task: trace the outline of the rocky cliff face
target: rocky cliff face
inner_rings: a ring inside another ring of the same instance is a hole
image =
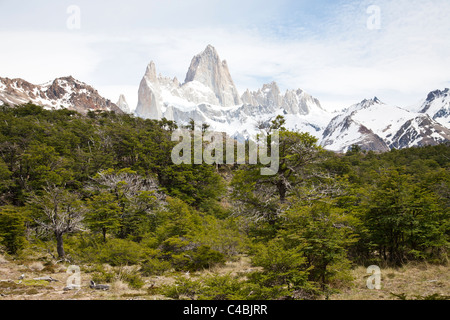
[[[185,84],[190,82],[197,81],[213,91],[218,101],[218,104],[225,107],[235,106],[241,104],[241,99],[231,77],[228,67],[227,62],[221,60],[215,48],[210,45],[208,45],[206,49],[201,53],[193,58],[185,79]]]
[[[450,141],[450,130],[434,120],[429,116],[425,114],[421,114],[407,121],[397,132],[392,139],[390,147],[394,149],[399,149],[411,147],[421,147],[429,145],[436,145]]]
[[[385,104],[377,98],[367,99],[338,113],[332,114],[323,109],[319,101],[301,89],[281,91],[276,82],[266,84],[256,91],[246,90],[240,97],[233,82],[226,62],[221,60],[216,50],[211,46],[207,46],[205,50],[193,58],[183,84],[176,79],[158,75],[154,61],[148,65],[139,87],[136,115],[143,118],[156,119],[166,118],[175,121],[181,126],[185,125],[192,119],[198,122],[210,124],[210,130],[223,132],[242,141],[255,136],[261,127],[267,127],[274,118],[281,114],[285,119],[287,129],[295,131],[306,132],[316,137],[321,145],[329,150],[345,153],[354,143],[366,150],[385,151],[417,146],[432,145],[450,141],[450,89],[438,90],[429,93],[426,99],[410,110]],[[0,104],[16,105],[29,102],[55,109],[66,108],[83,113],[93,110],[115,111],[128,113],[130,109],[124,96],[120,95],[117,105],[100,96],[94,88],[71,77],[57,79],[42,85],[35,85],[21,79],[0,78]]]
[[[162,115],[161,104],[161,94],[160,85],[158,79],[156,75],[156,67],[153,61],[147,66],[145,74],[140,84],[138,95],[138,103],[135,113],[140,117],[147,119],[161,119]]]
[[[269,107],[274,111],[281,108],[289,114],[309,115],[312,110],[317,108],[323,110],[319,101],[319,100],[311,96],[302,90],[301,89],[295,90],[287,90],[283,95],[281,92],[276,82],[273,82],[268,84],[263,85],[263,87],[257,91],[251,93],[248,89],[242,96],[242,101],[243,103],[255,106],[265,106]]]
[[[241,100],[232,79],[225,61],[221,61],[217,52],[212,46],[208,46],[203,52],[193,58],[184,83],[180,84],[177,78],[171,79],[157,74],[154,62],[149,64],[140,85],[138,96],[138,105],[136,109],[136,114],[141,117],[152,119],[160,119],[165,112],[167,112],[167,108],[176,107],[181,105],[193,107],[198,105],[205,104],[214,106],[229,107],[241,104]],[[168,118],[172,117],[172,112],[170,108]]]
[[[16,105],[30,102],[51,109],[58,109],[65,108],[85,114],[90,110],[94,110],[113,111],[122,113],[121,109],[115,104],[99,95],[98,91],[92,87],[69,76],[57,79],[42,85],[38,85],[32,84],[22,79],[16,79],[0,78],[0,101],[3,104]]]
[[[156,75],[156,68],[152,62],[148,68],[139,88],[139,101],[136,111],[137,115],[144,118],[159,119],[163,117],[177,122],[181,125],[185,125],[192,119],[198,122],[208,123],[212,130],[220,131],[243,140],[256,134],[258,126],[266,126],[278,115],[284,115],[289,128],[308,132],[319,138],[332,116],[321,107],[319,101],[300,89],[287,91],[283,94],[275,82],[266,84],[256,92],[247,91],[240,97],[231,77],[226,62],[221,60],[216,50],[210,45],[205,50],[193,58],[184,83],[180,84],[176,78],[170,78]]]

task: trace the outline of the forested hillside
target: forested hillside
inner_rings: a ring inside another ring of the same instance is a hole
[[[323,150],[309,134],[285,130],[283,118],[277,118],[270,129],[280,131],[280,170],[276,176],[261,176],[259,165],[174,165],[170,155],[176,143],[171,141],[171,134],[177,127],[175,122],[147,120],[112,112],[90,112],[85,116],[69,110],[49,111],[35,105],[28,104],[16,107],[0,106],[0,253],[19,259],[40,255],[69,264],[97,266],[91,276],[100,282],[109,282],[112,276],[101,265],[140,267],[128,280],[135,286],[142,286],[141,277],[167,274],[178,275],[210,268],[247,256],[255,269],[244,277],[232,275],[193,279],[177,276],[177,291],[171,285],[160,288],[161,294],[176,299],[185,296],[201,299],[314,299],[330,295],[349,284],[352,267],[375,265],[396,267],[412,261],[424,261],[435,264],[447,264],[450,226],[450,145],[406,149],[384,153],[364,152],[356,146],[346,154],[337,154]]]

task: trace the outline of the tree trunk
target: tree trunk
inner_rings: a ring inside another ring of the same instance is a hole
[[[59,258],[63,258],[65,257],[65,253],[63,245],[63,233],[59,233],[55,232],[56,239],[57,243],[57,250],[58,256]]]
[[[283,203],[287,200],[286,199],[287,188],[283,181],[279,181],[277,184],[280,200],[281,203]]]

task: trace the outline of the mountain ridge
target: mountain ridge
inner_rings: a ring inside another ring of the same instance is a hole
[[[332,120],[324,132],[321,144],[327,149],[338,152],[344,152],[353,145],[358,145],[363,149],[375,151],[387,151],[391,149],[398,149],[416,146],[434,145],[450,141],[450,129],[445,127],[440,123],[434,120],[426,113],[414,112],[395,106],[391,106],[384,103],[376,97],[373,99],[366,99],[346,109]]]
[[[33,84],[25,80],[18,78],[13,79],[0,77],[0,100],[1,104],[7,104],[16,105],[31,102],[50,109],[57,109],[64,108],[76,111],[85,114],[90,110],[114,111],[122,114],[122,110],[115,104],[100,95],[97,90],[87,84],[75,79],[71,76],[56,78],[56,79],[40,85]]]
[[[156,77],[156,69],[149,78],[145,73],[138,92],[139,100],[136,109],[136,115],[144,118],[159,119],[163,117],[178,122],[182,125],[186,124],[192,119],[198,122],[207,122],[213,130],[225,132],[230,136],[244,140],[256,135],[260,126],[267,126],[271,119],[279,115],[283,115],[287,118],[287,122],[292,128],[303,129],[319,138],[321,132],[332,118],[331,114],[322,108],[319,101],[302,90],[287,90],[283,95],[276,82],[264,84],[261,89],[251,92],[247,90],[241,96],[236,88],[230,74],[225,60],[221,60],[214,47],[208,45],[204,51],[193,57],[186,75],[185,83],[181,84],[177,80],[161,76]]]
[[[207,123],[213,131],[223,132],[239,140],[251,139],[259,132],[259,128],[268,126],[273,119],[280,115],[286,118],[286,129],[306,132],[316,137],[320,145],[329,150],[337,152],[345,152],[355,144],[363,149],[383,152],[392,149],[399,149],[413,146],[432,145],[450,141],[450,89],[432,91],[416,106],[405,108],[386,104],[377,97],[363,100],[341,111],[332,113],[323,108],[319,100],[301,89],[289,89],[282,93],[276,81],[263,84],[261,88],[254,91],[247,90],[240,95],[232,79],[226,60],[222,60],[214,47],[209,45],[201,52],[192,58],[183,84],[176,78],[167,77],[157,73],[157,66],[153,60],[148,64],[138,90],[138,101],[134,114],[141,118],[158,120],[164,118],[175,121],[181,126],[188,124],[192,120],[199,123]],[[55,109],[66,108],[85,113],[90,110],[116,111],[122,113],[131,113],[125,95],[120,95],[116,104],[100,96],[94,88],[70,76],[56,79],[41,85],[34,85],[22,79],[0,78],[0,104],[19,104],[31,102]]]

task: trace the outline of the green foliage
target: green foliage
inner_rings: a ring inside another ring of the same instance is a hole
[[[139,289],[143,287],[145,283],[139,273],[139,272],[134,269],[130,269],[128,270],[124,268],[120,267],[106,271],[102,269],[94,272],[91,278],[93,282],[102,284],[107,283],[112,283],[115,281],[120,280],[126,282],[130,288],[135,289]]]
[[[263,272],[257,272],[252,275],[252,281],[263,287],[280,287],[278,288],[287,287],[287,289],[292,291],[304,287],[306,283],[309,270],[307,266],[305,257],[303,256],[302,247],[298,246],[297,247],[291,246],[281,239],[275,239],[266,244],[260,244],[256,246],[256,251],[252,257],[252,264],[263,268]]]
[[[142,278],[138,272],[133,270],[129,270],[131,271],[122,271],[120,274],[120,279],[122,280],[128,284],[130,288],[135,289],[141,289],[145,284],[144,280]]]
[[[97,255],[98,262],[110,264],[112,266],[137,265],[145,257],[145,252],[143,248],[138,244],[134,242],[129,240],[119,239],[112,239],[99,247],[98,256]]]
[[[189,299],[206,300],[225,301],[230,300],[234,301],[247,300],[271,300],[284,299],[293,295],[293,290],[282,286],[267,286],[261,285],[256,279],[247,279],[244,277],[234,276],[228,274],[224,275],[208,275],[194,279],[186,277],[177,277],[176,282],[172,285],[166,285],[161,291],[162,294],[173,299]]]
[[[105,271],[103,270],[99,272],[96,272],[93,274],[91,279],[96,283],[103,283],[101,284],[108,283],[112,283],[116,278],[116,273],[112,271]]]
[[[167,285],[162,288],[162,294],[170,298],[179,300],[180,299],[188,299],[193,300],[197,295],[200,291],[202,286],[201,282],[196,280],[190,279],[186,277],[177,277],[174,285]]]
[[[156,236],[160,243],[172,237],[188,237],[193,235],[200,231],[203,228],[202,223],[202,219],[198,212],[197,212],[187,204],[179,199],[175,198],[168,198],[166,208],[158,214],[158,226],[155,231]]]
[[[408,260],[421,259],[439,254],[439,249],[448,245],[448,240],[446,234],[448,230],[449,212],[444,210],[439,204],[439,199],[436,194],[419,185],[414,184],[412,175],[403,174],[396,170],[392,170],[381,174],[375,187],[371,190],[365,203],[365,214],[364,218],[368,229],[368,238],[383,258],[395,264],[399,264]]]
[[[444,262],[448,260],[450,222],[450,144],[379,153],[363,151],[355,145],[344,155],[327,152],[317,145],[317,139],[306,133],[287,131],[283,116],[276,117],[269,129],[268,140],[273,139],[274,129],[280,132],[280,169],[276,176],[261,176],[262,165],[221,166],[173,164],[170,155],[176,142],[171,141],[171,135],[178,125],[165,119],[158,121],[105,112],[89,112],[87,116],[66,110],[49,111],[31,104],[11,108],[3,107],[0,113],[0,206],[0,242],[9,253],[16,254],[29,241],[50,249],[56,236],[58,253],[64,257],[63,237],[70,257],[77,261],[92,263],[107,263],[113,266],[140,265],[140,273],[113,274],[136,288],[142,287],[141,276],[162,275],[168,270],[195,271],[219,265],[241,253],[248,254],[257,270],[243,277],[227,275],[197,279],[178,278],[176,285],[164,288],[168,297],[210,299],[299,299],[314,298],[346,283],[352,263],[382,262],[398,265],[408,261]],[[101,282],[111,281],[112,274],[99,272],[94,276]],[[31,211],[29,221],[22,209],[26,204]]]
[[[113,232],[118,230],[120,226],[120,212],[121,208],[115,197],[110,193],[106,192],[102,192],[101,194],[95,195],[87,201],[88,211],[85,217],[85,221],[89,228],[93,231],[102,233],[104,242],[106,242],[106,236],[107,232]]]
[[[357,241],[356,236],[353,231],[352,218],[347,215],[345,211],[337,209],[329,204],[320,202],[311,207],[306,207],[300,204],[293,206],[289,211],[285,230],[281,232],[281,235],[290,246],[300,246],[305,257],[309,268],[309,279],[320,284],[323,290],[332,281],[345,270],[349,271],[350,264],[347,258],[347,250],[351,245]]]
[[[168,261],[163,260],[161,259],[153,258],[149,258],[142,262],[140,272],[141,272],[143,276],[160,276],[169,271],[172,269],[172,264]]]
[[[26,218],[23,212],[19,211],[19,208],[9,207],[0,207],[0,244],[6,248],[7,253],[12,254],[16,254],[24,247],[27,242],[25,237],[25,233],[26,229],[25,224]]]
[[[190,259],[187,265],[187,270],[195,271],[203,269],[210,268],[216,265],[225,263],[225,258],[223,254],[217,251],[213,250],[208,246],[202,245],[192,250],[192,253],[188,253],[187,255]]]
[[[198,300],[213,300],[217,301],[236,300],[243,300],[251,293],[248,287],[245,282],[237,277],[234,277],[228,274],[229,275],[217,276],[208,276],[203,279],[202,288],[200,293],[199,291]]]
[[[179,238],[170,238],[163,242],[160,248],[161,252],[161,256],[164,260],[169,261],[175,270],[180,271],[196,271],[214,266],[215,265],[225,263],[225,256],[221,253],[212,249],[205,245],[197,245],[185,239]]]
[[[370,152],[366,154],[353,150],[344,155],[337,155],[329,158],[320,165],[333,171],[339,176],[348,181],[345,194],[336,204],[349,212],[361,222],[352,227],[360,239],[349,248],[352,259],[358,263],[382,261],[389,264],[398,265],[408,261],[423,260],[442,263],[447,261],[449,244],[449,234],[450,178],[450,144],[397,150],[381,154]]]
[[[8,191],[9,187],[10,189],[13,185],[13,181],[11,180],[12,172],[9,170],[7,165],[1,157],[0,159],[0,204],[5,202],[5,198],[8,195],[4,193]]]
[[[195,241],[208,246],[212,249],[221,253],[228,257],[232,257],[245,252],[248,245],[247,237],[241,229],[240,231],[240,223],[242,223],[242,219],[229,218],[222,220],[220,220],[212,216],[205,216],[203,219],[203,228],[197,230],[197,231],[193,236]]]
[[[314,165],[324,154],[322,150],[317,144],[317,139],[307,133],[293,132],[285,130],[279,130],[279,168],[277,174],[272,176],[264,176],[260,174],[261,165],[244,165],[234,174],[231,186],[233,187],[232,198],[242,215],[246,216],[256,221],[261,220],[275,224],[284,211],[285,204],[289,196],[293,194],[296,187],[301,185],[311,177],[314,176]],[[272,129],[283,129],[284,118],[278,116],[273,124]],[[268,137],[270,141],[273,137],[272,133]]]

